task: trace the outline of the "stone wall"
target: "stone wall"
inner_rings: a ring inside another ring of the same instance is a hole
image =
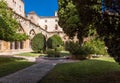
[[[7,2],[8,6],[9,7],[15,12],[20,15],[24,17],[25,17],[24,7],[24,3],[23,0],[4,0]]]

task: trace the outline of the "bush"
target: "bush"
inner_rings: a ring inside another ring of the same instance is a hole
[[[46,56],[49,57],[60,57],[60,52],[59,51],[55,51],[55,49],[49,49],[46,51],[48,55]]]
[[[65,50],[69,51],[71,54],[77,53],[75,52],[79,49],[80,45],[77,43],[75,43],[71,41],[67,42],[65,44]]]
[[[47,43],[47,47],[51,49],[55,49],[55,48],[63,45],[63,42],[60,36],[56,35],[54,35],[48,39]]]
[[[46,41],[44,35],[42,33],[38,33],[40,34],[35,35],[33,39],[32,40],[32,49],[36,52],[40,52],[45,50],[46,46]]]
[[[75,59],[86,59],[87,56],[93,53],[93,51],[91,47],[85,46],[80,46],[79,43],[70,42],[66,42],[65,47],[65,49],[69,51],[72,55],[72,58]]]
[[[92,39],[92,40],[85,43],[84,45],[88,47],[92,48],[93,52],[93,54],[102,55],[106,55],[108,53],[106,51],[104,42],[102,40],[95,38],[97,39]]]
[[[62,46],[58,46],[60,47],[56,47],[55,50],[58,51],[63,51],[64,49],[64,47]]]

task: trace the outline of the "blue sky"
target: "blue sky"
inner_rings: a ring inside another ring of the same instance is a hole
[[[23,0],[25,4],[25,11],[28,15],[28,12],[34,11],[40,16],[54,16],[54,12],[58,10],[58,0]]]

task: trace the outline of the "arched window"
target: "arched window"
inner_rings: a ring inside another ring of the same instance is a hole
[[[30,30],[29,34],[31,35],[35,35],[35,32],[33,28],[32,30]]]

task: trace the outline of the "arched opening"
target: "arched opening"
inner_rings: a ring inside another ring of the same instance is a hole
[[[11,49],[15,48],[13,46],[13,42],[10,42],[10,49]]]
[[[19,42],[17,41],[15,41],[15,49],[18,49],[19,45]]]
[[[24,41],[20,41],[20,49],[24,49]]]

